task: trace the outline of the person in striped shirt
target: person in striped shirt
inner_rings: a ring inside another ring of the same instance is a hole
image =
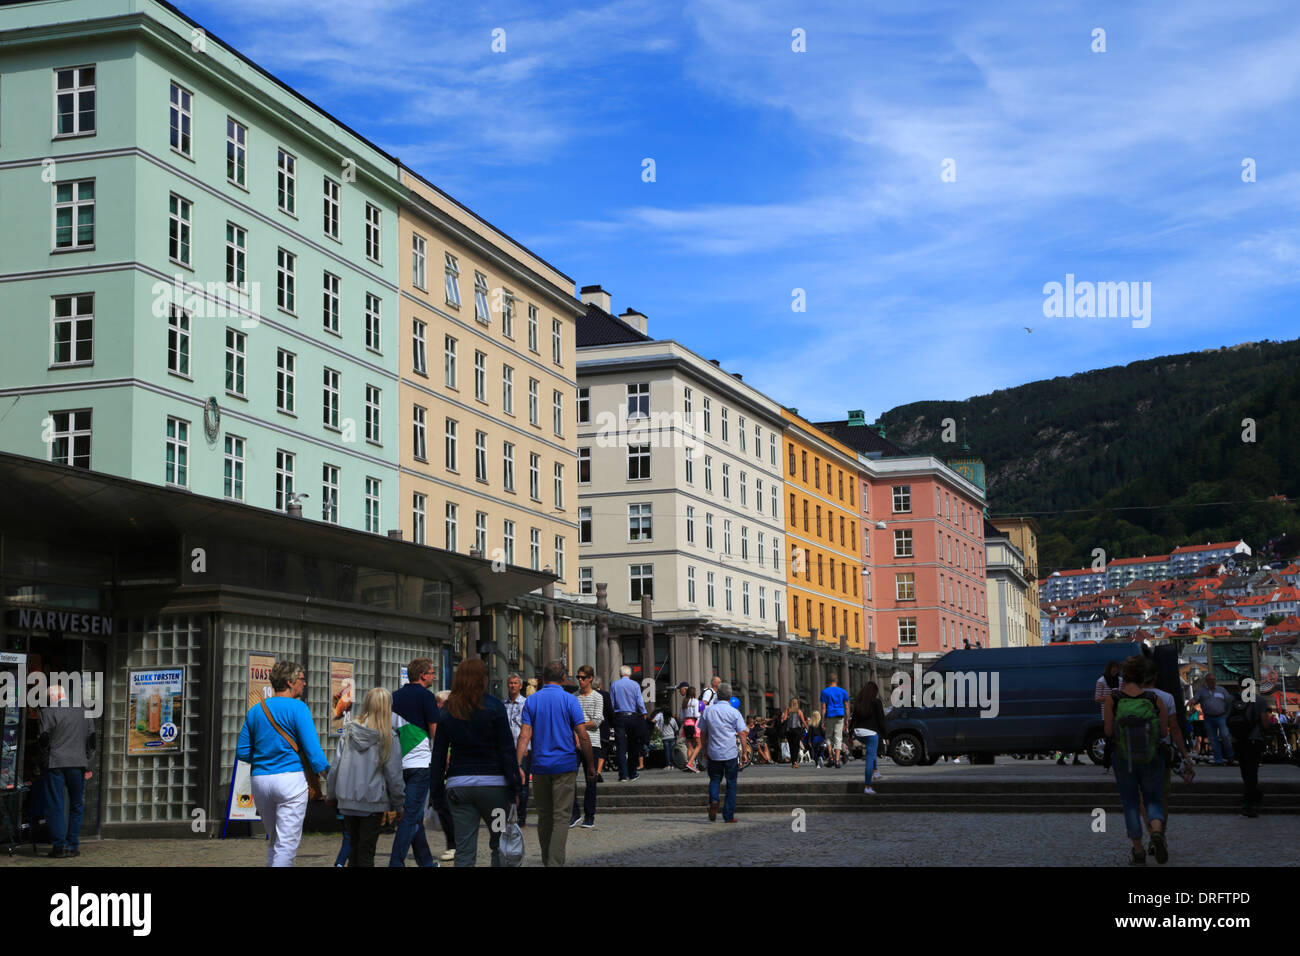
[[[1094,699],[1098,704],[1104,720],[1105,710],[1105,701],[1110,699],[1113,691],[1119,688],[1119,675],[1121,667],[1119,660],[1112,660],[1107,663],[1102,676],[1098,678],[1095,690]],[[1109,771],[1111,764],[1111,738],[1104,738],[1103,769]]]

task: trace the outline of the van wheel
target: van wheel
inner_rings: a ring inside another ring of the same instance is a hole
[[[1105,738],[1104,734],[1100,731],[1093,731],[1088,737],[1085,743],[1085,750],[1091,760],[1094,764],[1101,765],[1104,760]]]
[[[894,762],[900,766],[907,767],[915,765],[923,759],[924,750],[921,740],[913,733],[899,733],[891,742],[891,748],[890,755]]]

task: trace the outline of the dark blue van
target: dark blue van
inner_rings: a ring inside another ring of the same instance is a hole
[[[930,765],[943,755],[973,754],[984,755],[1085,750],[1096,764],[1102,761],[1103,722],[1100,707],[1094,699],[1096,683],[1109,660],[1122,660],[1142,652],[1140,643],[1111,643],[1012,648],[954,650],[933,663],[924,673],[936,672],[942,678],[943,696],[918,707],[912,698],[888,712],[889,755],[901,766]],[[982,718],[977,696],[965,692],[976,684],[992,691],[994,673],[997,677],[996,716]],[[892,701],[893,684],[881,690]]]

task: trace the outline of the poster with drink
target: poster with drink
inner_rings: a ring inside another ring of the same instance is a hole
[[[330,695],[330,716],[329,735],[336,736],[341,735],[344,725],[352,718],[355,695],[355,661],[348,659],[331,659],[329,663]]]
[[[184,701],[184,667],[167,669],[129,670],[128,676],[127,729],[127,754],[133,756],[144,755],[177,754],[183,749],[181,732]]]
[[[255,821],[260,819],[252,797],[251,784],[251,766],[237,759],[232,776],[231,791],[228,805],[227,820]],[[270,685],[270,673],[276,662],[275,655],[249,653],[246,706],[241,717],[274,693]]]

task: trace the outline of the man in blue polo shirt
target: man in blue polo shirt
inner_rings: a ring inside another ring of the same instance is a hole
[[[845,707],[850,695],[838,685],[838,676],[833,672],[829,679],[829,685],[821,693],[820,698],[825,719],[827,744],[830,751],[830,766],[837,768],[841,766],[841,757],[843,745],[842,734],[846,711]]]
[[[582,752],[587,781],[596,777],[590,740],[585,725],[588,720],[576,698],[563,689],[567,669],[563,661],[551,661],[543,669],[544,686],[527,698],[521,716],[521,728],[517,744],[517,757],[521,762],[531,743],[532,793],[536,807],[538,835],[544,866],[564,866],[569,819],[576,790],[577,755],[574,742]]]

